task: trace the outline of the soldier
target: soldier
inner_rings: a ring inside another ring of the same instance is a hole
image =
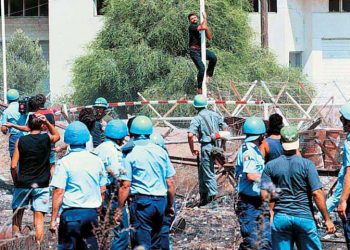
[[[213,201],[217,193],[217,187],[216,178],[214,170],[214,160],[212,156],[212,150],[214,146],[218,146],[218,140],[213,139],[213,135],[222,130],[227,130],[227,126],[222,117],[217,114],[217,113],[207,109],[207,98],[202,95],[196,95],[193,104],[198,114],[193,119],[188,130],[188,141],[190,149],[193,155],[198,157],[200,153],[200,165],[198,170],[200,201],[200,206],[203,206]],[[201,152],[194,148],[194,136],[197,137],[201,145]]]
[[[339,175],[344,174],[346,176],[339,178],[336,190],[338,192],[340,191],[337,189],[342,189],[342,192],[338,207],[338,212],[343,222],[344,232],[347,244],[347,248],[350,249],[350,208],[349,204],[350,200],[349,201],[350,189],[350,169],[349,171],[350,163],[350,102],[341,107],[340,112],[341,116],[340,119],[342,123],[344,132],[348,133],[345,141],[343,149],[343,168],[345,169],[340,171]]]
[[[271,249],[271,231],[269,221],[269,211],[268,207],[264,207],[260,194],[260,181],[264,166],[264,160],[259,148],[266,132],[266,128],[262,119],[255,117],[248,117],[243,125],[243,132],[246,136],[245,140],[238,152],[236,163],[235,174],[238,179],[237,191],[239,196],[236,212],[239,219],[239,223],[241,228],[241,233],[243,240],[239,249]]]
[[[99,156],[104,163],[104,165],[108,174],[108,179],[106,187],[106,192],[105,199],[103,203],[103,215],[109,217],[109,214],[105,214],[109,205],[111,206],[111,211],[113,214],[118,205],[118,200],[119,178],[122,167],[121,165],[122,157],[121,147],[124,142],[124,138],[128,135],[128,131],[127,126],[123,121],[119,120],[112,120],[107,123],[104,134],[105,134],[105,138],[104,142],[97,147],[94,152]],[[111,250],[122,250],[128,248],[129,240],[127,228],[128,228],[128,221],[126,209],[123,209],[123,213],[121,223],[113,230],[114,238],[111,244]],[[114,192],[115,196],[111,196]]]
[[[20,119],[21,115],[19,111],[19,102],[18,104],[19,95],[18,91],[15,89],[10,89],[7,93],[7,99],[9,104],[2,114],[1,123],[0,122],[1,128],[1,130],[3,134],[7,134],[9,132],[10,136],[9,137],[9,152],[11,159],[12,157],[14,152],[16,140],[21,136],[21,132],[15,128],[13,127],[8,127],[4,125],[8,123],[9,123],[17,125]]]
[[[165,250],[172,249],[172,244],[169,238],[170,228],[172,223],[174,219],[174,216],[172,216],[166,215],[164,218],[162,227],[161,231],[161,235],[159,239],[160,241],[160,245],[162,250]],[[166,147],[165,145],[165,141],[162,135],[158,133],[152,133],[150,137],[150,141],[155,144],[161,147],[168,152]],[[174,209],[176,215],[176,202],[174,202]],[[156,241],[155,243],[151,245],[154,246],[158,244]]]
[[[103,136],[104,138],[103,132],[107,122],[111,120],[112,118],[108,116],[106,112],[108,107],[108,103],[106,99],[102,97],[100,97],[96,99],[94,104],[93,107],[95,111],[96,121],[94,129],[91,132],[93,139],[93,144],[94,148],[95,148],[103,142]]]
[[[98,249],[98,242],[94,230],[98,225],[98,214],[97,209],[101,206],[107,181],[107,177],[103,163],[99,157],[86,150],[86,144],[89,140],[90,136],[88,129],[83,123],[76,121],[68,125],[64,135],[64,142],[70,146],[70,152],[58,161],[56,169],[50,185],[54,188],[52,202],[52,214],[50,228],[50,232],[56,232],[57,228],[56,220],[61,208],[60,221],[58,231],[58,249]]]
[[[149,138],[152,133],[153,129],[152,121],[146,116],[137,116],[133,121],[131,125],[130,132],[133,136],[133,147],[123,160],[123,165],[125,172],[120,175],[121,185],[119,192],[119,205],[115,217],[115,221],[120,221],[122,216],[124,204],[130,193],[130,219],[131,227],[136,229],[132,234],[132,247],[141,246],[148,250],[161,248],[159,244],[151,246],[153,242],[159,242],[159,239],[164,218],[164,215],[174,216],[174,202],[175,190],[174,179],[175,171],[165,150],[158,146],[150,142]]]

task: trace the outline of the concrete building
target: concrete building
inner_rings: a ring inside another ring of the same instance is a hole
[[[334,94],[337,105],[345,102],[343,95],[348,99],[350,98],[350,28],[350,0],[268,0],[269,4],[269,45],[271,49],[276,55],[279,63],[286,66],[299,67],[307,76],[309,81],[315,84],[320,96],[321,103]],[[256,35],[256,41],[260,43],[260,17],[258,1],[254,0],[254,12],[250,16],[250,23]],[[341,93],[337,88],[341,88]]]
[[[102,26],[102,17],[99,15],[102,7],[103,0],[9,0],[5,0],[5,23],[6,39],[12,36],[17,29],[22,29],[33,41],[38,40],[43,50],[43,54],[49,63],[50,71],[49,88],[53,98],[58,97],[65,94],[70,85],[72,64],[76,58],[84,53],[86,47],[94,38]]]
[[[74,60],[86,51],[86,47],[95,37],[97,33],[102,27],[103,23],[102,16],[98,15],[102,6],[102,0],[51,0],[49,1],[50,45],[50,79],[51,93],[54,98],[65,93],[70,85],[72,73],[71,71]]]
[[[342,89],[343,96],[350,96],[350,28],[350,0],[268,0],[269,8],[269,47],[276,54],[278,62],[282,65],[301,68],[310,81],[314,83],[319,91],[322,100],[334,94],[338,102],[343,103],[344,99],[333,82]],[[86,51],[86,46],[93,40],[103,24],[103,18],[99,15],[104,0],[6,0],[7,11],[6,26],[6,32],[7,36],[11,35],[17,27],[23,29],[28,36],[35,40],[39,40],[43,47],[44,53],[50,64],[50,87],[53,98],[65,93],[70,85],[72,73],[71,71],[74,60]],[[256,43],[260,43],[260,27],[259,0],[252,0],[254,10],[250,15],[250,22],[255,34]]]

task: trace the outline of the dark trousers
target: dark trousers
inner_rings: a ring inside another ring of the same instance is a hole
[[[346,240],[347,248],[349,250],[350,250],[350,209],[349,205],[350,207],[350,203],[348,200],[347,207],[346,216],[346,220],[343,220],[344,235]]]
[[[264,207],[260,197],[241,196],[237,204],[236,213],[239,220],[240,227],[243,240],[239,248],[241,250],[249,249],[264,250],[268,250],[272,249],[271,240],[271,236],[270,219],[268,207]]]
[[[190,56],[194,63],[198,71],[197,77],[198,87],[198,88],[202,88],[202,84],[204,76],[205,71],[205,67],[202,61],[201,56],[201,51],[196,49],[190,48]],[[217,58],[214,52],[210,51],[211,50],[206,50],[206,58],[209,62],[207,69],[207,74],[210,78],[211,77],[213,76],[215,67],[217,62]]]
[[[94,227],[98,227],[98,215],[96,209],[91,209],[75,208],[73,209],[68,209],[64,210],[60,217],[60,220],[58,236],[58,249],[73,250],[73,249],[80,250],[90,249],[97,250],[98,248],[98,244],[97,239],[93,231]]]
[[[145,250],[156,249],[162,249],[160,243],[161,231],[163,223],[165,211],[167,204],[167,198],[159,196],[133,195],[131,199],[130,206],[130,222],[131,226],[134,230],[131,235],[132,248],[138,246],[142,246]],[[155,244],[151,245],[153,241]]]
[[[161,248],[159,249],[165,250],[169,250],[170,248],[170,239],[169,235],[172,222],[176,218],[168,216],[164,216],[163,223],[161,228],[160,237],[159,237],[156,239],[152,239],[152,249],[156,248],[154,247],[157,246]],[[176,203],[174,203],[174,209],[176,215]]]

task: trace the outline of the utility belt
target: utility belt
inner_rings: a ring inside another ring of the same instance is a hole
[[[130,201],[135,200],[142,198],[148,198],[153,200],[157,200],[166,199],[167,197],[166,195],[164,196],[149,195],[141,194],[133,194],[129,196],[129,199]]]
[[[86,210],[86,211],[90,210],[97,211],[97,208],[80,208],[74,207],[71,207],[67,208],[63,209],[63,210],[61,214],[62,214],[67,211],[76,210]]]

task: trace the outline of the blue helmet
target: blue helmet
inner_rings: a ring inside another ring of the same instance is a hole
[[[87,143],[90,139],[90,134],[88,129],[85,124],[79,121],[75,121],[71,123],[70,123],[66,129],[64,135],[64,141],[66,144],[73,145],[82,145]]]
[[[152,134],[153,130],[153,125],[151,119],[146,116],[137,116],[132,122],[130,129],[130,133],[136,134],[139,135],[148,135]]]
[[[150,136],[150,138],[151,142],[157,145],[163,147],[161,148],[165,148],[165,141],[163,137],[160,133],[152,133]]]
[[[9,89],[7,93],[7,100],[10,101],[14,101],[18,99],[19,99],[19,92],[15,89]]]
[[[252,117],[247,118],[243,125],[243,133],[249,136],[244,140],[247,141],[253,141],[259,138],[259,136],[265,133],[266,133],[266,127],[264,122],[261,118],[255,117],[254,116]]]
[[[193,106],[196,108],[205,108],[207,105],[207,98],[205,96],[201,95],[196,95],[194,98],[193,102]]]
[[[109,121],[106,126],[104,133],[106,137],[113,139],[123,139],[124,137],[128,135],[128,131],[127,126],[124,122],[120,120],[115,119],[110,121]]]
[[[102,97],[100,97],[96,99],[94,105],[92,106],[97,107],[108,108],[108,103],[106,99]]]
[[[341,107],[339,111],[342,116],[347,120],[350,120],[350,103],[347,103]]]

